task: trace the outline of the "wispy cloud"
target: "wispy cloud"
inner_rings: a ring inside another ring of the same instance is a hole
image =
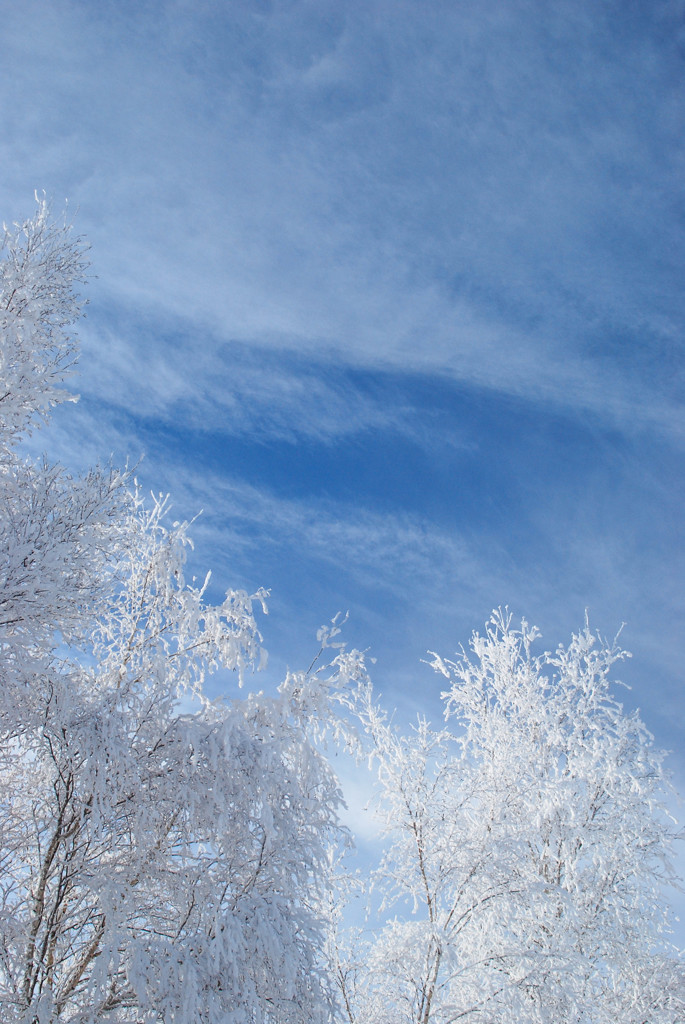
[[[176,345],[146,332],[144,351],[129,337],[118,360],[172,389],[206,348],[209,362],[230,338],[269,351],[286,351],[348,364],[444,373],[454,379],[608,416],[620,428],[646,427],[670,434],[681,430],[674,381],[682,364],[680,273],[683,239],[675,224],[673,201],[683,169],[682,100],[668,71],[677,57],[668,40],[669,8],[617,30],[608,8],[565,3],[550,9],[523,3],[479,5],[477,14],[441,6],[331,5],[216,10],[215,5],[163,5],[130,21],[129,13],[65,2],[29,25],[27,13],[9,18],[5,43],[17,73],[4,138],[3,166],[14,169],[1,198],[14,209],[34,184],[68,191],[81,207],[80,224],[92,239],[100,280],[91,286],[105,333],[108,307],[137,309],[144,319],[175,321]],[[17,142],[32,135],[36,144],[27,160],[17,162]],[[36,85],[48,99],[35,104]],[[218,385],[208,396],[222,402]]]

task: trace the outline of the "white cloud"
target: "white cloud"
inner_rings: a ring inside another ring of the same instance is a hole
[[[445,374],[453,379],[605,416],[624,430],[638,425],[678,436],[682,428],[675,397],[665,392],[677,367],[636,359],[639,345],[681,352],[680,305],[662,289],[677,278],[676,250],[682,245],[666,196],[678,187],[677,98],[654,62],[655,42],[647,33],[617,44],[602,18],[573,3],[538,22],[527,3],[508,10],[488,3],[476,13],[423,11],[401,4],[393,20],[381,2],[367,11],[305,4],[269,12],[226,10],[223,15],[210,5],[159,7],[155,17],[61,3],[37,18],[27,8],[7,21],[6,49],[15,77],[2,135],[3,165],[13,171],[0,197],[20,217],[34,185],[67,190],[81,209],[79,224],[93,242],[98,281],[91,288],[101,341],[108,331],[103,304],[175,326],[176,347],[146,331],[143,350],[111,335],[113,372],[150,377],[153,411],[161,394],[177,395],[205,351],[211,361],[227,340],[346,364]],[[198,386],[221,408],[223,394],[204,376]],[[637,341],[607,347],[606,334],[625,337],[637,333]],[[580,69],[564,56],[564,45],[585,58]],[[131,386],[117,400],[137,402],[137,389]],[[650,146],[670,155],[657,161]],[[275,399],[289,406],[283,387]]]

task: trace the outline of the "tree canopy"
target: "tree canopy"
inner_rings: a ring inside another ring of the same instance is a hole
[[[340,654],[326,673],[289,675],[274,698],[254,694],[212,701],[204,693],[205,676],[218,668],[235,671],[239,679],[264,656],[252,608],[267,595],[230,590],[218,607],[205,603],[206,586],[186,581],[187,523],[169,525],[165,500],[144,501],[128,472],[97,468],[77,479],[58,466],[22,456],[19,442],[55,404],[69,397],[61,386],[76,357],[76,341],[68,331],[80,311],[73,289],[86,269],[83,245],[50,219],[46,202],[40,200],[35,218],[6,232],[2,268],[2,394],[0,398],[0,525],[3,568],[0,584],[0,650],[3,683],[0,710],[0,1004],[3,1021],[25,1024],[166,1021],[313,1021],[328,1019],[332,997],[322,958],[325,924],[321,910],[328,872],[328,847],[339,836],[337,781],[312,738],[334,719],[335,692],[347,680],[348,664]]]

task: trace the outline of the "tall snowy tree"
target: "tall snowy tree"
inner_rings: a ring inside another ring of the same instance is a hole
[[[401,911],[367,948],[345,954],[335,945],[334,965],[350,1024],[444,1024],[459,1021],[565,1024],[674,1024],[685,1019],[683,960],[668,943],[668,919],[663,887],[673,880],[670,862],[674,825],[666,811],[667,784],[662,756],[637,714],[627,714],[612,695],[608,673],[623,652],[600,642],[587,627],[557,652],[534,656],[535,629],[513,629],[508,615],[497,613],[484,634],[472,637],[472,655],[453,662],[435,657],[434,666],[450,683],[445,696],[448,727],[433,731],[423,719],[408,737],[395,732],[368,694],[359,711],[371,741],[381,789],[380,807],[388,844],[374,883],[383,900],[382,909]]]
[[[252,601],[265,597],[232,590],[218,607],[205,603],[206,588],[184,580],[187,525],[167,525],[165,501],[145,505],[126,474],[97,469],[77,480],[45,460],[34,462],[22,455],[21,440],[67,394],[60,388],[76,357],[76,341],[69,331],[80,311],[73,289],[85,272],[83,248],[40,200],[35,218],[5,233],[1,273],[0,454],[0,673],[0,1018],[8,1024],[89,1024],[307,1022],[328,1019],[331,995],[321,960],[328,843],[338,836],[338,784],[315,744],[315,735],[335,714],[337,694],[358,671],[357,660],[339,649],[326,672],[290,674],[276,695],[209,701],[203,688],[206,674],[220,668],[243,673],[262,658]]]

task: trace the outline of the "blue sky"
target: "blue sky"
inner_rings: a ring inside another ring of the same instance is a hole
[[[420,660],[429,648],[450,656],[500,603],[539,625],[548,646],[567,639],[589,610],[591,624],[610,637],[626,622],[622,640],[635,656],[622,667],[627,706],[638,706],[660,745],[670,749],[678,786],[685,793],[683,450],[685,191],[685,4],[679,0],[479,0],[478,4],[435,0],[164,2],[0,0],[0,212],[7,221],[30,215],[34,188],[77,210],[76,225],[93,246],[88,315],[82,326],[81,402],[61,410],[43,443],[73,468],[113,453],[116,461],[146,453],[138,474],[145,488],[172,492],[177,515],[204,514],[195,526],[197,573],[211,566],[216,588],[268,586],[273,591],[264,631],[274,679],[285,665],[308,665],[320,623],[349,608],[348,638],[375,656],[375,684],[404,717],[420,706],[437,716],[441,683]]]

